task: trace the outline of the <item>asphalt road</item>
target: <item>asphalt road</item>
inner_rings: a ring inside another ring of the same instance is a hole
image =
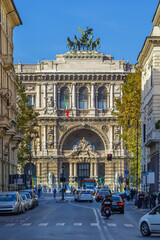
[[[51,240],[49,239],[59,240],[120,240],[118,239],[127,240],[144,239],[141,234],[138,228],[138,224],[140,217],[146,213],[136,209],[131,205],[125,204],[125,214],[114,214],[108,219],[101,217],[100,212],[101,203],[94,201],[93,203],[83,202],[78,203],[74,201],[73,197],[69,195],[66,196],[68,203],[56,203],[51,194],[48,194],[41,196],[38,207],[23,214],[19,215],[0,215],[0,240]],[[155,235],[146,238],[147,240],[154,239],[160,239],[160,235]]]

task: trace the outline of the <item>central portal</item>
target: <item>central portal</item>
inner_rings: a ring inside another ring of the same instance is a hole
[[[80,164],[82,163],[78,164],[78,188],[81,188],[83,186],[83,182],[84,178],[89,178],[90,176],[90,164],[86,163],[84,163]]]

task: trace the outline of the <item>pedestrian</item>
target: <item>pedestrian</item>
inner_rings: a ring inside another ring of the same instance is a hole
[[[144,193],[142,191],[139,193],[138,200],[138,208],[141,208],[142,206],[142,202],[144,198]]]
[[[153,192],[153,197],[152,195],[153,199],[153,209],[156,205],[156,199],[157,197],[156,192]]]
[[[54,188],[53,193],[54,200],[56,197],[56,192],[57,192],[56,188]]]
[[[145,207],[146,208],[148,208],[149,198],[149,194],[150,193],[146,192],[144,197]]]
[[[158,201],[158,204],[160,204],[160,192],[159,192],[157,197]]]

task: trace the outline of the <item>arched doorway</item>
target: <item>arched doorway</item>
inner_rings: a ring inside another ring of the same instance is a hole
[[[95,132],[89,129],[83,129],[79,130],[79,129],[73,132],[69,135],[68,135],[63,144],[62,151],[62,152],[65,157],[65,164],[69,163],[68,172],[66,172],[66,175],[69,180],[69,185],[71,186],[78,187],[82,187],[83,179],[86,178],[93,178],[97,180],[98,181],[99,174],[104,175],[105,170],[103,166],[105,165],[100,163],[99,162],[100,156],[104,155],[105,148],[104,143],[101,137]],[[99,171],[99,167],[100,165],[100,169]]]

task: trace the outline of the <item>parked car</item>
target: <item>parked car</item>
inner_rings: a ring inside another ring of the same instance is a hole
[[[38,196],[34,193],[34,189],[27,189],[25,190],[24,191],[24,192],[28,192],[31,196],[33,200],[34,204],[34,207],[38,206],[38,202],[39,204],[38,200]]]
[[[91,193],[89,192],[91,191],[85,190],[81,190],[81,191],[77,197],[77,201],[88,201],[93,202],[93,197]]]
[[[80,189],[79,189],[75,191],[74,198],[75,203],[77,200],[78,195],[79,195],[82,190]]]
[[[20,195],[24,202],[24,204],[25,210],[29,210],[29,201],[26,195],[24,194],[26,193],[21,193]]]
[[[0,213],[17,213],[17,214],[21,213],[22,209],[21,200],[20,202],[20,197],[19,193],[15,191],[16,192],[1,192],[0,195]]]
[[[145,236],[149,236],[153,233],[157,234],[160,233],[160,205],[158,205],[148,213],[146,214],[140,219],[139,224],[139,228],[141,232],[142,235]]]
[[[24,213],[25,213],[26,209],[25,208],[25,202],[20,195],[21,208],[21,212]]]
[[[100,192],[96,195],[95,200],[98,202],[103,200],[106,195],[111,195],[110,191],[98,191]]]
[[[112,195],[112,208],[111,206],[112,210],[113,211],[117,211],[123,214],[124,214],[124,203],[121,197],[117,195]]]
[[[21,194],[25,194],[26,198],[27,197],[29,205],[29,209],[35,208],[34,207],[34,200],[28,192],[21,192]]]

